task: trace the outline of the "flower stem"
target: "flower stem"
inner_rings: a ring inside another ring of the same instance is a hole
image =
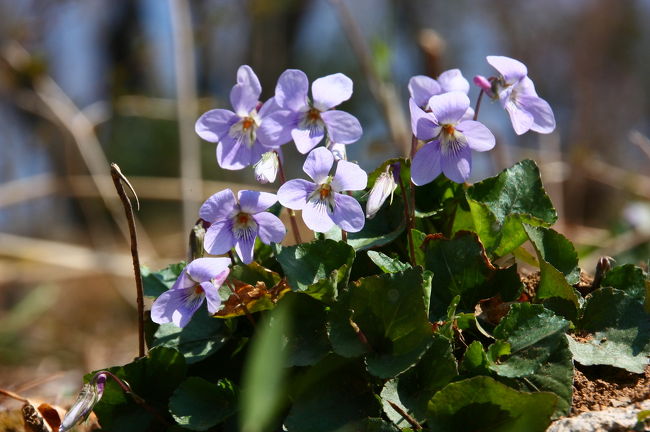
[[[485,90],[481,89],[478,97],[477,100],[474,112],[473,120],[476,121],[478,117],[479,109],[480,111],[481,101]]]
[[[346,243],[347,243],[347,232],[345,230],[341,230],[342,241]]]
[[[402,196],[404,204],[404,211],[408,242],[409,247],[410,259],[411,264],[414,266],[416,265],[415,259],[414,244],[411,230],[412,226],[411,217],[410,200],[409,191],[406,190],[403,180],[401,176],[401,166],[400,168],[400,175],[398,175],[399,183],[400,187],[402,191]],[[413,190],[413,187],[409,188]]]
[[[138,347],[139,357],[143,357],[145,353],[144,328],[144,312],[143,287],[138,252],[137,238],[132,205],[125,192],[122,182],[126,183],[135,197],[139,210],[139,202],[134,190],[127,178],[121,172],[117,164],[111,163],[110,167],[111,175],[114,185],[123,205],[127,219],[130,234],[131,252],[136,283],[137,304],[138,316]]]
[[[298,245],[302,243],[297,222],[295,211],[292,209],[287,208],[288,213],[290,218],[294,239]],[[286,182],[286,178],[284,172],[282,163],[279,154],[275,152],[278,157],[278,170],[280,178],[281,184],[283,184]]]

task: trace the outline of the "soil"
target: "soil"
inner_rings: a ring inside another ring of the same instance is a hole
[[[577,365],[574,369],[573,398],[571,416],[577,415],[587,411],[597,411],[624,406],[650,399],[650,366],[646,367],[644,375],[631,373],[624,370],[607,366],[585,366]]]

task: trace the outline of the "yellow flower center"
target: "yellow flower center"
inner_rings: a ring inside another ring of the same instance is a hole
[[[243,119],[242,124],[242,130],[245,131],[246,131],[254,125],[254,121],[252,118],[248,117],[247,117]]]
[[[323,184],[320,188],[320,199],[323,200],[329,197],[331,193],[331,185],[327,184]]]
[[[453,136],[454,132],[455,134],[455,129],[453,125],[449,124],[444,124],[442,127],[443,134],[444,134],[447,136]]]
[[[194,287],[194,291],[195,295],[199,295],[203,293],[204,291],[201,285],[197,285]]]
[[[320,114],[321,112],[317,109],[316,108],[312,108],[308,111],[307,115],[307,119],[311,122],[316,122],[321,119]]]

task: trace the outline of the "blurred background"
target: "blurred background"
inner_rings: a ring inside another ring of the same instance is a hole
[[[354,96],[340,107],[358,116],[364,129],[362,140],[348,147],[348,157],[370,171],[386,158],[403,155],[410,141],[407,113],[407,80],[418,73],[435,77],[448,68],[460,68],[469,81],[475,74],[493,75],[485,55],[504,55],[524,61],[540,95],[553,106],[558,126],[554,134],[516,136],[501,105],[484,99],[479,117],[497,136],[497,147],[490,153],[474,153],[473,182],[492,175],[524,158],[535,159],[561,219],[555,227],[577,244],[584,269],[591,273],[598,257],[609,254],[620,263],[646,263],[650,253],[650,52],[650,0],[493,0],[489,2],[423,0],[0,0],[0,387],[61,404],[78,390],[83,372],[131,361],[137,352],[134,287],[125,218],[109,175],[109,162],[117,163],[136,189],[142,207],[137,213],[141,261],[154,270],[185,258],[187,237],[202,200],[227,186],[237,190],[255,182],[252,170],[223,171],[216,164],[214,144],[203,142],[193,132],[195,119],[210,108],[230,108],[228,96],[240,64],[250,64],[263,85],[262,101],[273,95],[277,78],[286,68],[302,68],[311,79],[340,71],[354,79]],[[284,146],[288,178],[301,175],[301,161],[295,148]],[[479,92],[473,87],[469,96],[474,102]]]

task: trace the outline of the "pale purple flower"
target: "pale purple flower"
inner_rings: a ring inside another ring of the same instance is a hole
[[[347,152],[346,145],[344,144],[336,143],[329,141],[328,142],[326,148],[331,151],[336,161],[341,160],[347,160]]]
[[[184,327],[206,299],[207,301],[207,309],[212,314],[217,313],[222,302],[218,292],[219,287],[223,284],[229,273],[228,267],[231,262],[229,258],[198,258],[188,264],[184,269],[170,290],[161,294],[154,302],[151,309],[151,318],[153,322],[160,324],[172,322],[179,327]]]
[[[426,109],[429,100],[432,96],[454,91],[459,91],[468,94],[470,87],[469,82],[463,76],[459,69],[452,69],[444,72],[439,76],[437,80],[427,76],[422,75],[414,76],[409,80],[408,87],[410,96],[420,108]]]
[[[196,133],[206,141],[218,143],[216,151],[218,164],[224,169],[237,170],[253,164],[260,159],[261,155],[271,148],[275,148],[291,140],[289,132],[277,125],[292,113],[280,109],[273,99],[269,100],[259,108],[258,99],[261,93],[261,84],[253,71],[249,66],[245,65],[239,68],[237,74],[237,84],[231,89],[230,100],[235,112],[224,109],[213,109],[203,114],[197,121],[195,125]]]
[[[296,210],[302,210],[302,216],[305,223],[311,230],[318,232],[328,232],[335,224],[343,230],[350,232],[358,232],[363,228],[365,220],[362,208],[355,198],[341,192],[346,191],[363,190],[367,184],[367,174],[356,164],[343,160],[337,162],[335,175],[330,174],[334,161],[334,157],[330,151],[323,147],[318,147],[308,155],[302,169],[312,178],[313,182],[301,179],[290,180],[280,187],[278,191],[278,199],[283,206]]]
[[[282,73],[278,80],[274,100],[282,110],[289,110],[292,114],[288,116],[276,115],[273,119],[273,130],[279,130],[285,127],[289,130],[298,150],[303,154],[307,153],[317,145],[324,137],[326,132],[331,141],[346,145],[356,142],[362,136],[362,129],[358,120],[350,114],[333,108],[351,97],[353,90],[353,83],[348,77],[340,73],[330,75],[316,79],[312,84],[311,88],[313,100],[309,101],[308,94],[309,84],[306,74],[300,70],[290,69]]]
[[[253,251],[257,236],[265,244],[280,243],[286,234],[286,229],[278,217],[265,211],[278,201],[275,194],[264,192],[245,190],[239,191],[237,200],[230,189],[226,189],[211,196],[201,207],[199,211],[200,218],[211,223],[204,237],[204,248],[209,254],[216,255],[227,253],[233,246],[241,260],[247,264],[253,261]]]
[[[509,114],[514,131],[519,135],[531,130],[541,133],[551,133],[555,128],[555,120],[553,112],[549,104],[537,95],[533,82],[527,75],[527,69],[525,65],[517,60],[503,56],[487,56],[487,61],[500,73],[499,77],[492,79],[492,96],[499,99],[503,107]]]
[[[414,156],[411,168],[411,177],[414,184],[423,185],[432,181],[442,172],[446,177],[455,182],[462,183],[468,179],[471,171],[471,150],[480,151],[486,151],[492,149],[495,144],[495,139],[492,133],[482,123],[471,120],[465,120],[464,116],[470,103],[469,98],[463,92],[451,92],[431,97],[428,103],[431,112],[426,112],[416,105],[414,100],[410,98],[411,123],[413,134],[420,140],[427,141]]]

